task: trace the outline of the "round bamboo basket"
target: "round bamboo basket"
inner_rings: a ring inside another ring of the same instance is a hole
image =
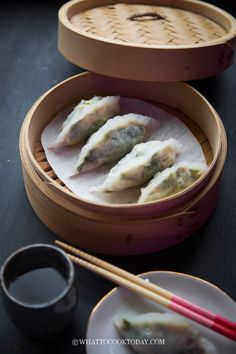
[[[171,83],[133,82],[129,80],[110,78],[90,73],[84,73],[71,78],[54,87],[42,96],[29,111],[22,127],[20,138],[20,150],[26,191],[31,204],[40,219],[54,232],[63,238],[86,249],[108,254],[139,254],[157,250],[168,247],[181,241],[200,227],[211,214],[218,199],[218,194],[220,175],[223,168],[226,154],[226,138],[223,124],[215,111],[203,96],[187,84],[179,83]],[[205,174],[196,182],[184,191],[163,200],[142,205],[131,204],[113,205],[109,204],[97,205],[81,199],[67,189],[57,177],[47,161],[40,140],[42,130],[58,112],[83,98],[91,97],[96,94],[103,95],[121,95],[146,99],[166,105],[181,119],[187,124],[201,145],[206,157],[209,166]]]
[[[224,70],[232,64],[234,54],[236,34],[236,21],[230,14],[210,4],[195,0],[149,0],[147,5],[143,0],[127,0],[123,3],[112,0],[74,0],[63,5],[59,12],[59,50],[71,62],[90,71],[109,76],[144,81],[183,81],[197,79],[212,76]]]
[[[71,78],[64,81],[47,92],[38,100],[29,112],[25,120],[22,130],[24,133],[24,143],[31,165],[52,190],[59,196],[66,199],[80,208],[88,210],[92,212],[103,214],[121,215],[127,217],[153,216],[167,214],[180,208],[199,192],[208,182],[213,172],[217,162],[221,148],[221,141],[222,129],[218,115],[212,107],[204,97],[190,86],[182,83],[158,83],[142,82],[110,78],[90,73],[84,73]],[[134,97],[149,100],[173,107],[172,112],[187,124],[201,145],[206,157],[209,167],[203,176],[196,182],[188,188],[174,196],[171,196],[156,202],[147,203],[143,205],[131,204],[116,205],[106,204],[98,204],[92,203],[84,199],[79,198],[64,187],[60,181],[58,181],[47,161],[44,153],[40,144],[40,138],[43,129],[57,113],[83,98],[95,96],[95,94],[100,95],[117,95]],[[23,134],[20,140],[23,141]]]

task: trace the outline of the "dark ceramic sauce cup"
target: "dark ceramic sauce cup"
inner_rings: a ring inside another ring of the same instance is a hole
[[[8,257],[1,269],[0,275],[3,299],[4,306],[9,317],[17,328],[29,337],[36,339],[49,339],[59,334],[69,323],[72,319],[77,301],[77,292],[76,288],[74,267],[68,256],[60,249],[54,246],[43,244],[37,244],[25,247],[18,250]],[[30,299],[31,292],[35,296],[34,300]],[[31,278],[27,279],[28,273]],[[46,273],[47,277],[43,277]]]

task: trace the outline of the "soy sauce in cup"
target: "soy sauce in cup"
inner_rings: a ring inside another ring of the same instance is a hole
[[[57,295],[63,292],[67,285],[67,281],[66,280],[59,271],[52,267],[45,267],[32,270],[17,276],[10,282],[9,287],[9,293],[16,299],[22,302],[29,304],[39,304],[52,301]]]
[[[77,300],[77,294],[75,282],[74,266],[64,251],[54,246],[43,244],[37,244],[22,248],[11,255],[5,262],[1,270],[1,280],[3,299],[4,304],[8,315],[16,327],[28,336],[32,338],[50,338],[58,334],[72,320]]]

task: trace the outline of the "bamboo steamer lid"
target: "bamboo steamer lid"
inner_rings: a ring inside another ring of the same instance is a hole
[[[197,79],[212,76],[224,70],[232,64],[236,39],[236,21],[230,14],[214,6],[201,1],[193,0],[126,0],[122,3],[112,0],[73,0],[62,6],[59,12],[59,50],[71,62],[90,71],[104,75],[134,80],[151,81],[181,81]]]

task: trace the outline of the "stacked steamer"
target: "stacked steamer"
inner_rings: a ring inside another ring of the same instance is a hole
[[[226,157],[227,143],[224,127],[217,113],[206,99],[189,85],[177,81],[196,79],[214,75],[231,65],[233,58],[235,39],[235,20],[227,13],[211,5],[202,2],[183,0],[149,0],[147,4],[140,0],[126,0],[124,5],[113,0],[75,0],[64,5],[59,12],[59,48],[63,55],[72,62],[91,71],[73,77],[59,84],[47,92],[36,102],[27,115],[22,128],[20,138],[20,150],[26,191],[31,204],[40,219],[54,232],[63,238],[86,249],[108,254],[139,254],[159,250],[178,243],[197,230],[210,216],[217,202],[220,179]],[[48,162],[41,141],[41,133],[58,113],[84,99],[88,99],[96,95],[103,96],[117,95],[145,100],[160,105],[184,122],[201,145],[208,165],[206,172],[195,182],[183,191],[160,200],[141,204],[121,204],[95,203],[80,197],[71,192],[57,176]]]

